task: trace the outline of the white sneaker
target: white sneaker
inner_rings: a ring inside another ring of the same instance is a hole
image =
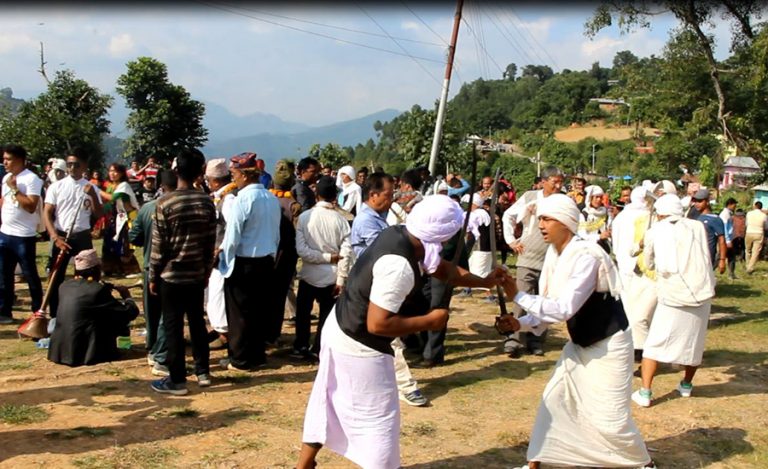
[[[642,395],[640,390],[638,390],[633,393],[631,397],[633,401],[637,404],[642,407],[651,407],[652,397]]]
[[[160,364],[159,363],[155,363],[151,370],[151,374],[155,376],[164,377],[170,376],[170,373],[168,367]]]
[[[681,396],[685,398],[690,397],[692,392],[693,386],[689,383],[690,385],[686,387],[687,386],[683,386],[683,382],[682,381],[678,383],[677,390]]]

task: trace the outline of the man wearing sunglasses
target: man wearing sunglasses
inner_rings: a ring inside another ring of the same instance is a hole
[[[68,176],[52,184],[45,194],[44,221],[52,243],[51,258],[54,262],[62,250],[65,254],[56,272],[50,272],[55,278],[50,287],[50,316],[56,317],[58,302],[58,288],[64,279],[65,271],[71,257],[84,250],[93,249],[91,234],[91,222],[92,215],[98,218],[102,213],[102,204],[99,193],[84,175],[87,168],[87,155],[81,148],[75,148],[66,158]],[[72,232],[67,240],[67,232],[72,226]]]

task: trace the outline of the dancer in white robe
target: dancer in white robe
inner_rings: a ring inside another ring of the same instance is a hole
[[[544,391],[527,452],[528,468],[537,469],[542,464],[599,467],[654,467],[631,413],[630,402],[632,371],[632,341],[626,318],[618,300],[618,273],[609,256],[597,244],[576,237],[580,213],[574,201],[565,195],[555,194],[539,202],[537,209],[540,230],[549,246],[539,284],[540,296],[517,292],[514,282],[505,283],[505,291],[529,314],[517,320],[510,315],[503,317],[501,327],[541,333],[550,323],[567,322],[571,340],[565,345],[552,377]]]
[[[643,253],[647,265],[656,269],[658,303],[645,345],[641,367],[642,387],[631,396],[639,406],[648,407],[652,402],[652,382],[659,362],[683,365],[685,369],[683,380],[678,384],[677,390],[682,397],[690,397],[692,390],[692,380],[702,360],[712,299],[715,293],[715,280],[707,240],[706,228],[700,221],[683,218],[684,208],[677,195],[667,194],[656,200],[655,207],[659,220],[645,233]]]
[[[491,288],[510,279],[500,267],[484,280],[441,259],[442,242],[449,240],[461,229],[464,216],[458,204],[446,195],[431,195],[424,198],[409,214],[405,225],[386,228],[357,260],[349,275],[347,285],[325,323],[321,340],[320,363],[308,404],[304,422],[303,443],[297,469],[315,468],[315,458],[321,447],[325,446],[366,469],[394,469],[400,467],[399,437],[400,413],[391,344],[392,338],[425,330],[442,330],[447,322],[449,312],[445,309],[435,309],[423,316],[407,317],[398,313],[407,295],[418,287],[415,270],[422,270],[453,285]]]

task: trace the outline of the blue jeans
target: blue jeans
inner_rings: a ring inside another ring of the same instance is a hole
[[[0,269],[3,273],[0,277],[0,315],[12,318],[12,311],[15,297],[14,293],[14,277],[16,265],[20,264],[24,276],[28,282],[32,305],[32,312],[36,311],[41,307],[43,293],[41,283],[36,264],[36,237],[20,237],[0,233]]]

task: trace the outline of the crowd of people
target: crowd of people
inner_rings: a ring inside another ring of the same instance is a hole
[[[167,170],[153,156],[144,164],[108,166],[108,183],[88,167],[88,155],[76,148],[62,160],[52,160],[42,179],[28,168],[26,150],[14,145],[3,147],[2,218],[0,226],[0,312],[3,323],[13,323],[14,275],[17,264],[29,286],[33,312],[43,305],[43,288],[34,258],[38,233],[44,230],[51,244],[49,313],[52,318],[49,360],[75,367],[117,359],[116,338],[128,335],[129,323],[141,313],[128,288],[104,282],[103,276],[142,276],[147,359],[155,393],[187,395],[185,323],[188,327],[197,386],[211,386],[210,348],[225,347],[227,356],[217,368],[252,373],[267,365],[270,349],[287,345],[291,359],[319,366],[306,411],[298,468],[312,468],[323,445],[364,467],[399,468],[399,400],[418,407],[429,404],[410,368],[439,366],[445,361],[447,324],[454,287],[462,287],[461,297],[485,290],[487,302],[511,302],[511,313],[498,318],[506,355],[544,354],[548,325],[564,322],[570,337],[544,392],[528,449],[528,468],[544,464],[625,467],[654,467],[631,415],[630,401],[647,408],[653,403],[652,381],[660,363],[682,364],[685,371],[676,389],[682,397],[691,396],[696,369],[701,365],[717,272],[735,277],[736,261],[746,260],[746,273],[753,273],[763,245],[767,217],[758,201],[747,214],[730,198],[719,215],[713,214],[710,190],[690,183],[682,199],[674,182],[665,180],[621,188],[615,201],[599,186],[573,176],[565,189],[566,174],[551,165],[520,195],[505,178],[483,177],[475,187],[458,173],[435,177],[423,166],[390,176],[380,168],[324,167],[313,157],[278,161],[272,174],[255,152],[208,160],[197,149],[180,150]],[[421,358],[409,364],[403,351],[415,350]],[[74,259],[74,278],[65,281],[66,265]],[[93,248],[94,236],[104,240],[100,257]],[[143,272],[133,253],[139,246],[143,251]],[[286,341],[287,322],[296,330],[291,344]],[[633,373],[641,378],[641,386],[632,393]],[[508,256],[514,256],[514,275],[506,266]]]

